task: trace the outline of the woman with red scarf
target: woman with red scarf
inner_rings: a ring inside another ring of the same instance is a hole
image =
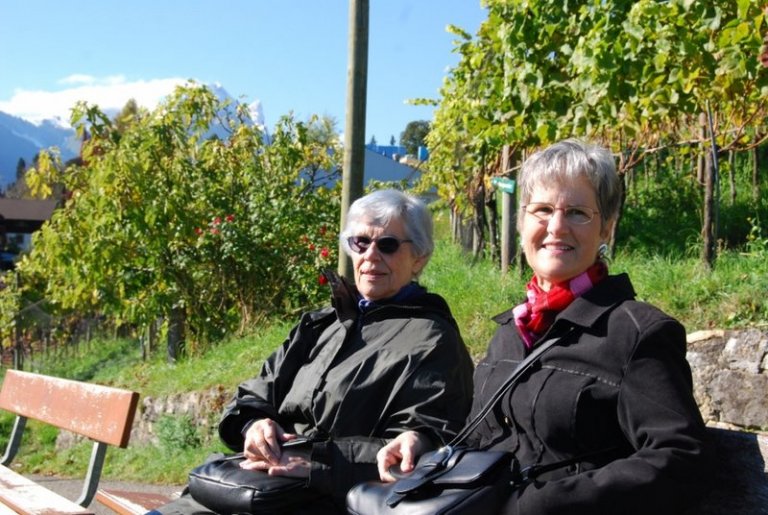
[[[705,429],[692,393],[692,378],[686,358],[686,334],[681,324],[652,305],[638,301],[627,274],[609,275],[603,256],[620,208],[621,185],[612,156],[606,149],[567,139],[534,154],[522,166],[519,182],[521,200],[518,226],[526,259],[533,271],[525,302],[493,318],[500,325],[474,375],[474,401],[472,417],[535,346],[559,336],[557,343],[541,356],[475,430],[470,441],[475,448],[512,451],[521,467],[553,465],[552,470],[510,490],[503,514],[678,514],[693,504],[706,476]],[[395,439],[377,453],[381,480],[394,481],[389,469],[396,464],[407,473],[428,444],[423,436],[410,430]]]

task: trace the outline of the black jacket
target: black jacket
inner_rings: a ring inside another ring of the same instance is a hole
[[[506,395],[497,410],[487,417],[474,436],[474,445],[513,451],[521,465],[548,464],[599,451],[605,452],[574,465],[551,472],[534,482],[511,492],[504,513],[517,514],[672,514],[691,504],[706,472],[704,425],[693,397],[691,373],[686,358],[685,330],[678,322],[652,306],[634,300],[634,291],[626,274],[606,278],[560,313],[551,329],[540,341],[562,334],[562,339],[541,357],[539,363]],[[475,412],[527,353],[516,329],[511,310],[495,317],[499,325],[487,354],[475,371]]]
[[[240,431],[249,420],[268,417],[277,421],[286,431],[330,439],[313,445],[311,456],[310,486],[334,497],[341,507],[347,490],[359,481],[378,478],[374,455],[385,441],[411,428],[430,435],[436,445],[446,442],[461,428],[471,406],[473,366],[450,311],[442,297],[426,292],[403,303],[387,303],[369,309],[362,315],[358,309],[356,292],[343,280],[334,285],[333,307],[306,313],[280,348],[266,360],[258,377],[241,383],[218,428],[221,438],[233,450],[242,450],[244,438]]]

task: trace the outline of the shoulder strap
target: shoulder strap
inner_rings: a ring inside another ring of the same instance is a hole
[[[529,482],[542,474],[591,459],[608,455],[618,450],[619,445],[612,446],[593,451],[588,452],[575,456],[571,458],[552,463],[542,465],[542,464],[528,466],[521,469],[517,474],[514,480],[515,485],[521,485]]]
[[[485,405],[481,408],[473,419],[467,423],[464,427],[451,441],[448,446],[454,447],[459,445],[467,438],[494,407],[501,398],[517,381],[524,372],[528,370],[535,361],[546,351],[561,339],[563,335],[547,340],[534,348],[530,354],[521,362],[499,388],[494,393]]]

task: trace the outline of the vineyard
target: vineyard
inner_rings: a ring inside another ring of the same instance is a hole
[[[487,0],[489,16],[474,37],[452,26],[461,60],[445,79],[429,138],[430,164],[420,185],[424,189],[436,188],[457,217],[472,223],[474,253],[484,252],[498,240],[493,208],[495,193],[489,183],[494,176],[515,177],[517,167],[528,151],[567,137],[579,137],[602,143],[613,150],[627,189],[634,188],[638,178],[653,185],[654,195],[668,195],[666,221],[681,221],[686,227],[690,218],[699,217],[700,251],[707,265],[713,266],[721,239],[735,245],[746,241],[732,236],[748,233],[766,213],[761,193],[765,155],[762,146],[768,136],[768,70],[760,63],[768,61],[763,39],[767,31],[764,11],[751,0],[700,2],[689,0],[603,0],[570,2]],[[744,218],[725,235],[718,229],[718,216],[729,217],[721,203],[721,177],[728,177],[726,204],[733,207],[739,203],[737,172],[747,173],[745,197],[751,206],[738,208]]]

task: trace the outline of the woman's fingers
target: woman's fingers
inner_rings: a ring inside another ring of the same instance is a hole
[[[281,455],[281,447],[280,445],[283,440],[284,431],[276,422],[270,419],[261,419],[251,425],[246,434],[244,446],[244,456],[249,460],[255,461],[262,460],[275,464],[279,462]]]
[[[269,467],[268,474],[273,475],[302,478],[308,478],[310,474],[311,463],[303,456],[290,456],[286,453],[284,453],[280,463],[281,464]]]
[[[267,462],[263,460],[255,460],[247,459],[243,461],[238,465],[243,469],[248,470],[258,470],[267,471],[271,465]]]
[[[401,446],[401,451],[402,459],[400,464],[400,468],[403,473],[408,473],[412,471],[415,463],[415,459],[416,445],[409,442],[410,443]]]
[[[263,471],[271,475],[305,478],[309,477],[311,464],[305,456],[291,455],[286,451],[277,463],[268,462],[264,460],[251,460],[247,459],[240,463],[240,467],[246,470]]]
[[[402,472],[407,473],[412,471],[417,457],[422,453],[425,446],[424,439],[418,432],[412,431],[406,431],[380,449],[377,455],[377,466],[381,481],[390,482],[397,480],[390,472],[390,468],[399,465]]]

